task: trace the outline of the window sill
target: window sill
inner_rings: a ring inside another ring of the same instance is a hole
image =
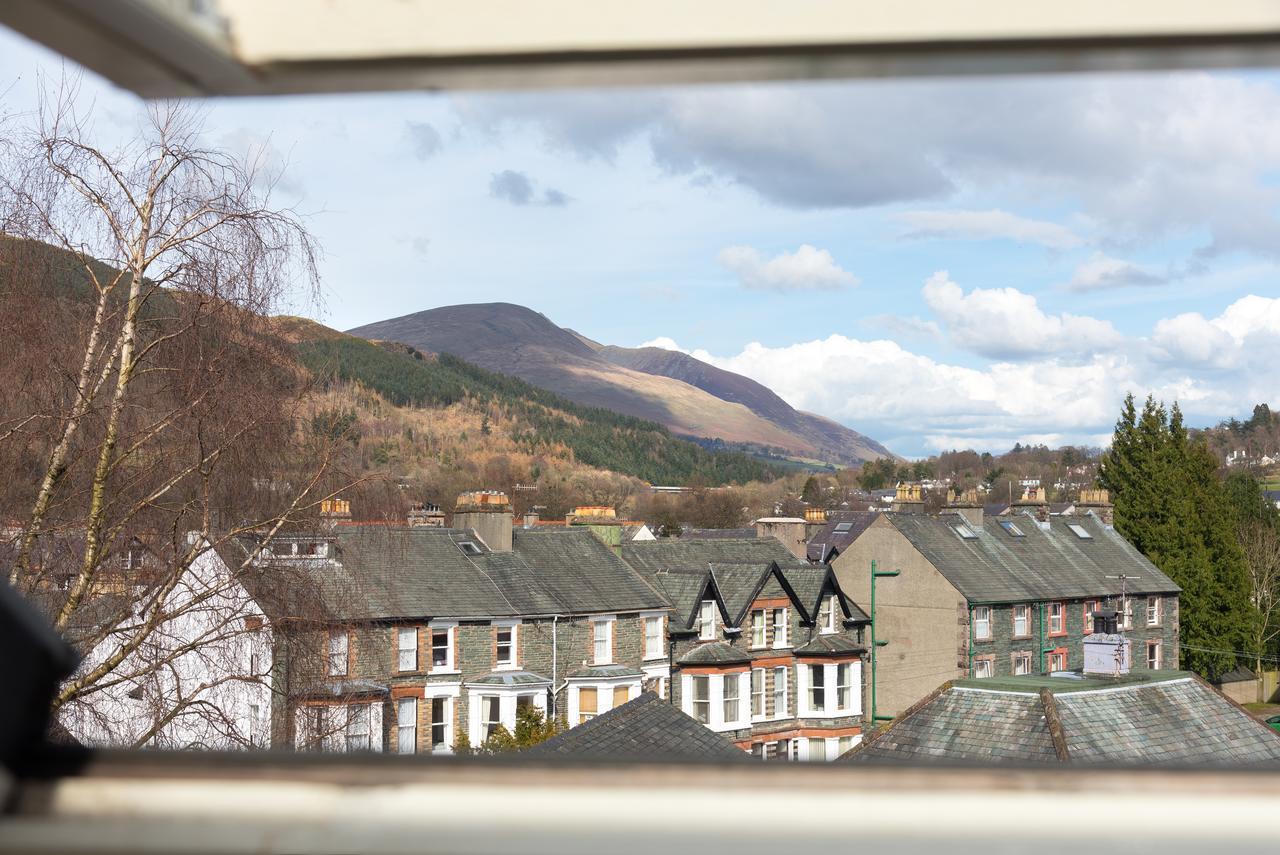
[[[989,636],[984,638],[978,637],[974,637],[974,644],[986,644],[994,642],[994,638]]]
[[[769,649],[776,650],[789,650],[793,649],[793,645],[789,643],[782,645],[775,645]]]
[[[427,673],[427,676],[459,675],[461,671],[455,668],[442,668],[440,669],[434,669]]]
[[[645,655],[642,661],[647,662],[664,662],[667,658],[665,654],[658,654],[656,655]]]
[[[495,664],[494,671],[515,671],[520,670],[520,666],[514,663]]]

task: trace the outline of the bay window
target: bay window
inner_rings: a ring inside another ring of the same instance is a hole
[[[774,703],[774,718],[782,718],[788,716],[788,690],[789,670],[786,666],[774,667],[774,683],[773,687]]]
[[[825,675],[826,671],[825,666],[819,665],[807,665],[809,676],[809,709],[815,711],[825,711],[826,701]]]
[[[751,670],[751,712],[753,719],[765,717],[766,703],[766,689],[765,685],[766,669],[756,668]]]
[[[432,697],[430,701],[431,718],[430,729],[430,745],[433,752],[444,750],[450,748],[450,741],[448,737],[450,726],[450,718],[449,713],[450,699],[445,697]]]
[[[709,724],[711,719],[710,712],[711,708],[710,695],[710,675],[693,675],[691,679],[691,694],[693,717],[702,724]]]
[[[739,682],[736,673],[732,675],[724,675],[722,679],[723,717],[724,722],[730,722],[739,720],[741,716],[740,711]]]
[[[482,737],[485,741],[492,736],[502,724],[501,713],[501,697],[494,695],[486,695],[481,697],[481,729]]]
[[[836,702],[838,711],[848,710],[852,705],[852,665],[847,663],[837,665],[837,680],[836,684],[837,694]]]

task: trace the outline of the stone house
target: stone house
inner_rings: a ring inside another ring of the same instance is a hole
[[[787,547],[774,538],[720,538],[624,543],[621,556],[664,594],[671,605],[668,633],[674,702],[686,713],[762,759],[829,760],[858,743],[862,734],[864,630],[868,617],[848,598],[830,567],[811,565],[795,558]]]
[[[1093,614],[1106,608],[1118,611],[1120,628],[1130,640],[1135,672],[1178,667],[1178,587],[1109,525],[1109,508],[1082,509],[1074,516],[1052,516],[1043,510],[992,518],[976,503],[935,514],[890,511],[879,514],[831,562],[844,590],[873,615],[878,649],[875,679],[876,715],[897,714],[949,679],[1039,674],[1082,668],[1084,638],[1093,632]],[[897,575],[877,577],[872,608],[871,571],[873,560],[880,571],[897,571]]]

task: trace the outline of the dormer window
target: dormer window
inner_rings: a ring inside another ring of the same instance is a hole
[[[478,545],[470,541],[463,541],[458,543],[459,547],[464,554],[470,556],[478,556],[482,554],[482,552]]]
[[[715,625],[716,605],[715,600],[705,600],[701,602],[698,622],[699,640],[714,640],[716,629]]]
[[[822,599],[819,610],[818,620],[817,622],[820,634],[831,634],[836,632],[836,615],[837,609],[834,595],[827,595]]]

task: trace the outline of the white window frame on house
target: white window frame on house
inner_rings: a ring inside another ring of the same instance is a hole
[[[820,605],[818,618],[819,634],[833,634],[837,631],[835,618],[837,610],[836,598],[834,594],[828,594],[823,597]]]
[[[614,632],[616,620],[616,615],[608,615],[604,616],[596,616],[591,619],[592,629],[592,652],[594,665],[606,665],[613,664],[613,658]]]
[[[693,689],[697,678],[707,677],[709,711],[707,721],[703,722],[709,729],[719,732],[749,728],[751,723],[750,706],[750,670],[737,671],[711,674],[682,674],[682,710],[699,721],[694,704]],[[728,697],[736,697],[731,706],[726,700],[725,685],[729,681],[733,687]],[[725,715],[737,710],[737,719],[730,719]]]
[[[1119,626],[1125,630],[1133,630],[1133,599],[1126,597],[1121,602],[1121,607],[1119,611],[1118,618]]]
[[[682,693],[685,699],[686,712],[697,721],[709,727],[712,722],[712,715],[713,705],[711,684],[713,675],[705,674],[683,676],[688,688]]]
[[[766,647],[767,639],[767,609],[752,609],[751,618],[751,648],[758,649]]]
[[[774,710],[774,719],[780,719],[789,717],[789,683],[790,669],[785,666],[777,666],[772,669],[774,683],[773,688]]]
[[[715,600],[702,600],[699,607],[698,628],[698,636],[700,640],[707,641],[716,639],[716,621],[717,605]]]
[[[823,717],[828,718],[861,715],[861,685],[862,673],[860,660],[841,663],[796,663],[796,689],[797,717]],[[840,676],[838,670],[841,665],[848,665],[848,684],[850,688],[845,706],[840,706],[839,687]],[[812,677],[816,673],[822,673],[822,706],[815,705],[815,686]]]
[[[427,683],[424,692],[424,700],[427,704],[428,712],[428,729],[427,750],[433,753],[444,754],[452,754],[456,741],[454,722],[457,714],[457,705],[461,695],[461,684],[455,682],[442,684]],[[434,744],[434,723],[430,717],[434,700],[444,700],[444,742],[440,745]]]
[[[861,743],[862,734],[833,737],[817,737],[797,738],[790,740],[788,759],[803,762],[829,762],[837,759],[849,750]]]
[[[773,640],[773,649],[790,648],[789,617],[789,607],[772,608]]]
[[[661,613],[641,613],[644,636],[643,640],[644,646],[643,658],[647,660],[662,659],[666,658],[663,634],[665,614]]]
[[[350,662],[350,636],[346,629],[340,630],[331,630],[329,637],[328,676],[345,676],[349,674]]]
[[[1053,601],[1048,604],[1048,634],[1053,635],[1062,635],[1066,633],[1066,610],[1065,603],[1058,601]],[[1055,629],[1055,620],[1057,626]]]
[[[765,720],[767,708],[767,694],[766,690],[767,672],[765,668],[752,668],[751,673],[751,718],[753,722]]]
[[[641,692],[644,684],[651,681],[657,684],[656,692],[660,697],[665,699],[668,695],[670,672],[670,665],[665,661],[642,665]]]
[[[1087,600],[1084,602],[1083,627],[1084,634],[1092,634],[1094,630],[1094,612],[1100,611],[1100,601],[1096,600]]]
[[[417,754],[417,739],[418,697],[403,697],[396,700],[397,750],[398,754]]]
[[[1069,658],[1067,652],[1055,650],[1046,653],[1046,670],[1051,673],[1067,670]],[[1053,667],[1056,663],[1059,667]]]
[[[509,733],[514,733],[516,721],[516,710],[521,698],[528,698],[530,703],[545,714],[547,707],[547,693],[551,686],[548,682],[540,684],[530,684],[515,686],[498,686],[486,684],[468,685],[469,722],[468,735],[472,745],[480,745],[487,738],[484,734],[487,722],[484,717],[487,710],[486,703],[483,699],[489,697],[498,697],[499,721]]]
[[[974,635],[975,641],[989,641],[992,637],[992,628],[991,624],[992,614],[992,610],[990,606],[974,606],[973,611]]]
[[[397,632],[397,671],[402,672],[412,672],[418,670],[418,655],[419,631],[417,627],[398,627]]]
[[[1148,640],[1146,644],[1146,657],[1147,667],[1152,670],[1158,670],[1162,667],[1163,661],[1163,649],[1162,641],[1158,639]],[[1152,653],[1154,649],[1154,666]]]
[[[1159,626],[1162,621],[1162,605],[1160,596],[1147,596],[1147,607],[1146,626]]]
[[[1016,676],[1030,674],[1032,669],[1032,655],[1028,652],[1018,652],[1011,655],[1011,672]],[[1021,665],[1022,670],[1019,670]]]
[[[370,705],[364,704],[347,706],[347,720],[344,728],[345,748],[347,753],[372,750],[374,740],[370,709]]]
[[[740,680],[721,678],[721,707],[722,718],[725,722],[736,721],[741,717],[741,709],[744,701]]]
[[[494,642],[495,670],[519,670],[519,633],[521,622],[518,618],[508,620],[495,620],[490,622],[494,629]],[[497,640],[503,629],[510,629],[509,658],[505,660],[501,658],[501,643]]]
[[[994,660],[988,656],[979,656],[974,658],[974,679],[987,679],[994,676]]]
[[[836,705],[837,711],[846,710],[852,706],[852,663],[837,663],[836,668]]]
[[[1031,606],[1028,604],[1014,604],[1011,610],[1011,626],[1012,636],[1016,638],[1029,638],[1031,634]],[[1022,633],[1018,631],[1019,617],[1020,612],[1023,615],[1022,620],[1024,625]]]
[[[455,656],[456,638],[458,625],[456,621],[433,621],[429,622],[428,627],[430,647],[430,674],[454,674],[459,673],[456,667]],[[438,667],[435,662],[435,634],[443,631],[446,636],[446,661],[444,665]]]
[[[644,678],[638,675],[607,678],[569,678],[566,682],[566,697],[568,706],[566,720],[572,727],[584,722],[581,705],[583,688],[596,690],[596,710],[589,717],[599,716],[624,702],[636,699],[643,689],[642,683]],[[620,700],[616,696],[619,690],[625,690],[626,698]]]

